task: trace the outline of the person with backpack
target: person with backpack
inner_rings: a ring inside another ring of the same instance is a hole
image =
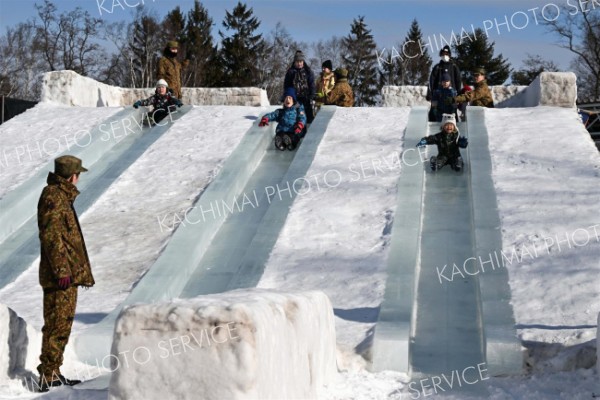
[[[315,81],[313,72],[305,61],[305,55],[299,50],[295,53],[292,66],[287,70],[284,82],[284,92],[289,88],[293,88],[295,91],[297,101],[302,104],[306,113],[306,119],[307,123],[311,123],[314,119],[313,104],[315,97]]]

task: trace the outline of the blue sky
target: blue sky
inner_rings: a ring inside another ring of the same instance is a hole
[[[527,53],[538,54],[544,58],[553,61],[563,70],[568,70],[573,54],[557,46],[558,38],[538,22],[556,17],[557,5],[566,4],[571,12],[577,12],[575,6],[581,1],[590,12],[600,12],[600,0],[378,0],[255,0],[247,2],[261,22],[262,33],[268,33],[280,21],[296,41],[310,42],[349,34],[351,21],[360,15],[365,17],[365,21],[372,31],[380,51],[396,46],[403,41],[412,20],[416,18],[420,25],[426,41],[431,40],[437,61],[437,44],[441,41],[440,36],[449,39],[452,31],[459,34],[463,28],[465,32],[472,32],[472,28],[487,28],[490,41],[496,42],[495,51],[510,59],[513,68],[519,68]],[[61,12],[71,10],[78,6],[109,22],[131,20],[135,7],[143,4],[161,18],[178,5],[185,14],[193,7],[193,0],[53,0]],[[7,27],[35,16],[34,3],[41,4],[43,0],[0,0],[0,32],[4,33]],[[205,0],[201,1],[215,22],[214,37],[218,38],[217,32],[227,10],[231,10],[238,0]]]

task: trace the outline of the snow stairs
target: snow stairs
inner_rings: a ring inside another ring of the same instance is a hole
[[[392,234],[392,241],[388,263],[388,276],[385,293],[374,335],[372,369],[378,371],[391,369],[408,373],[414,379],[441,375],[450,376],[453,371],[461,372],[468,368],[487,369],[487,375],[496,376],[521,373],[522,367],[521,345],[516,335],[506,269],[488,262],[494,251],[502,248],[501,234],[494,187],[491,177],[491,161],[488,146],[483,109],[471,106],[468,115],[468,124],[458,124],[462,135],[469,133],[469,149],[461,150],[465,163],[465,171],[458,173],[448,167],[436,172],[429,171],[428,155],[414,153],[410,155],[416,160],[406,160],[407,165],[412,165],[420,156],[424,167],[405,168],[398,182],[398,204]],[[417,107],[411,111],[405,135],[405,143],[407,148],[417,143],[424,131],[433,134],[439,130],[439,123],[427,124],[427,108]],[[453,267],[454,263],[461,269],[460,275]],[[480,266],[480,271],[472,271]]]
[[[81,147],[74,147],[64,153],[76,156],[82,159],[84,164],[89,170],[78,185],[78,189],[82,192],[75,203],[76,210],[80,216],[107,190],[109,186],[157,140],[171,127],[173,123],[166,123],[152,127],[142,126],[141,121],[145,111],[126,108],[107,119],[90,131],[91,140],[89,145]],[[36,211],[41,189],[46,185],[47,173],[55,168],[52,160],[36,174],[0,200],[0,264],[0,289],[12,282],[39,257],[39,244]],[[192,106],[183,106],[172,117],[174,122],[190,110]]]
[[[188,297],[221,292],[236,288],[255,287],[261,277],[270,253],[278,237],[299,187],[294,190],[292,186],[296,179],[303,177],[313,160],[320,142],[335,111],[334,106],[323,106],[311,125],[308,133],[299,148],[292,152],[275,150],[273,146],[274,125],[269,130],[253,125],[229,157],[213,182],[207,187],[187,214],[187,220],[194,223],[180,225],[157,260],[137,284],[127,298],[106,317],[96,325],[88,329],[75,339],[75,348],[80,360],[93,363],[106,357],[110,352],[115,320],[124,306],[135,303],[152,303],[171,300],[180,297]]]

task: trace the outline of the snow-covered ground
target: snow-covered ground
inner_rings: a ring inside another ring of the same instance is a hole
[[[493,160],[493,179],[497,190],[505,253],[515,247],[522,257],[508,268],[518,332],[528,350],[531,367],[526,375],[510,378],[491,378],[480,383],[490,399],[589,399],[600,394],[600,380],[590,367],[595,360],[596,317],[600,309],[600,247],[592,227],[600,222],[594,209],[600,199],[600,156],[573,110],[540,107],[524,109],[497,109],[485,111]],[[374,374],[364,371],[364,361],[358,354],[368,356],[368,345],[385,287],[385,261],[396,198],[395,183],[404,168],[400,154],[415,144],[402,142],[409,108],[355,108],[337,109],[306,176],[307,184],[292,206],[285,225],[276,244],[259,287],[286,290],[323,290],[329,297],[335,310],[339,368],[343,369],[335,384],[327,386],[323,399],[382,399],[417,398],[404,374],[389,372]],[[217,173],[222,164],[264,108],[215,106],[194,108],[159,139],[80,218],[98,285],[80,293],[74,336],[115,307],[127,294],[169,241],[172,231],[159,223],[160,219],[188,208]],[[0,303],[7,304],[35,328],[41,327],[41,291],[37,282],[37,262],[29,270],[0,292]],[[24,128],[12,129],[8,123],[0,129],[2,147],[22,145],[24,131],[44,126],[53,114],[69,113],[67,108],[46,105],[37,107],[11,122]],[[71,130],[86,128],[107,118],[113,110],[99,108],[97,114],[73,108]],[[109,392],[61,388],[43,398],[105,398]],[[12,170],[0,169],[0,186],[5,193],[17,186],[36,170],[32,165],[27,173],[12,174]],[[67,373],[78,365],[70,352],[64,366]],[[448,390],[441,398],[461,399],[462,393]],[[29,398],[33,395],[22,390],[16,398]],[[11,392],[0,387],[0,396],[10,396]],[[49,135],[61,136],[62,132],[53,131]],[[522,253],[526,248],[533,256]]]

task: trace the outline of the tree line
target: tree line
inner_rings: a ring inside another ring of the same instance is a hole
[[[322,61],[330,59],[335,67],[343,67],[349,70],[349,82],[355,93],[355,106],[370,106],[378,104],[381,88],[385,85],[427,85],[430,71],[438,54],[431,55],[419,44],[425,42],[417,20],[413,21],[403,41],[393,48],[403,50],[386,58],[378,57],[377,44],[363,16],[354,19],[346,36],[306,43],[295,41],[280,22],[266,36],[258,33],[261,22],[254,14],[253,9],[241,2],[225,15],[218,31],[218,41],[212,35],[213,20],[199,0],[195,0],[193,8],[185,13],[178,5],[161,20],[142,6],[137,7],[132,21],[108,24],[78,7],[72,11],[59,13],[51,0],[44,0],[43,4],[35,4],[37,16],[8,29],[0,38],[0,95],[36,101],[40,83],[36,76],[43,72],[68,69],[108,84],[128,88],[153,87],[157,64],[167,41],[176,40],[180,43],[179,54],[190,63],[183,71],[182,83],[184,87],[239,87],[254,86],[266,89],[270,102],[279,103],[285,72],[290,67],[295,50],[303,50],[308,57],[307,62],[318,75]],[[471,39],[451,44],[453,57],[467,82],[471,80],[471,70],[481,66],[487,70],[489,85],[502,85],[510,76],[514,84],[528,85],[541,71],[558,71],[556,64],[537,55],[528,55],[521,70],[512,70],[509,61],[500,54],[495,55],[494,42],[490,42],[482,29],[477,29]],[[580,97],[600,98],[600,16],[582,13],[564,20],[548,23],[548,28],[562,39],[561,45],[574,53],[573,69],[578,73]]]

